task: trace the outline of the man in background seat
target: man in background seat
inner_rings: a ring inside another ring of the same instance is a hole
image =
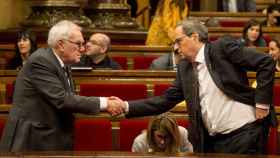
[[[108,50],[110,49],[110,45],[111,45],[110,39],[107,35],[100,33],[95,33],[97,34],[92,34],[87,43],[86,44],[86,50],[85,55],[81,57],[81,60],[79,64],[75,65],[76,66],[86,66],[91,67],[95,69],[122,69],[122,67],[115,61],[111,59],[108,55]]]

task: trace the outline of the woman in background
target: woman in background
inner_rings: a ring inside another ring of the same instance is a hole
[[[148,130],[146,130],[136,137],[133,143],[132,148],[132,152],[140,152],[144,153],[153,152],[164,152],[168,154],[172,153],[183,152],[193,152],[193,148],[192,144],[188,141],[188,134],[187,130],[183,127],[182,126],[178,126],[176,121],[173,119],[164,114],[162,114],[152,119],[149,124]]]
[[[23,66],[27,59],[37,48],[36,37],[34,33],[29,29],[25,29],[20,30],[17,34],[15,46],[15,54],[14,59],[13,57],[8,65],[8,69],[15,69],[19,70]]]
[[[276,62],[276,69],[274,70],[279,71],[280,71],[280,43],[279,38],[272,38],[272,39],[269,43],[268,45],[269,49],[269,53],[273,58]]]
[[[262,27],[259,21],[258,21],[254,19],[250,19],[245,25],[243,29],[242,40],[243,43],[244,41],[245,46],[252,47],[266,47],[266,43],[263,37],[262,28]]]
[[[172,44],[173,35],[173,31],[178,22],[179,22],[188,16],[189,11],[188,8],[188,0],[160,0],[158,3],[155,15],[149,29],[147,38],[146,43],[146,45],[162,45],[166,46]]]

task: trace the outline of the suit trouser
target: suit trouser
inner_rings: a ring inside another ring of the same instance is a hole
[[[207,136],[206,139],[205,147],[205,151],[209,153],[228,153],[249,154],[265,154],[268,134],[268,127],[264,127],[263,123],[259,121],[255,121],[255,122],[247,124],[238,129],[233,131],[228,134],[218,134],[214,136]]]

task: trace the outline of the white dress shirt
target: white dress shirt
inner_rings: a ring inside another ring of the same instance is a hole
[[[255,113],[255,108],[249,105],[244,104],[234,100],[223,93],[216,85],[211,77],[211,76],[206,65],[204,54],[205,45],[203,45],[196,57],[195,61],[198,62],[197,68],[198,72],[199,88],[199,93],[200,101],[202,116],[204,123],[210,135],[215,135],[216,133],[225,134],[235,130],[239,128],[248,123],[254,122],[256,120]]]

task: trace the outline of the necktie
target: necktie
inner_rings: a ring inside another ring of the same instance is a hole
[[[73,91],[73,84],[71,75],[70,68],[69,66],[64,66],[63,68],[67,81],[71,91]]]
[[[191,106],[187,106],[189,107],[189,113],[191,117],[192,127],[191,132],[193,133],[193,137],[191,139],[192,141],[190,142],[195,143],[194,148],[195,146],[195,151],[199,152],[203,152],[204,150],[204,128],[201,113],[200,101],[199,94],[199,89],[198,72],[197,67],[199,64],[200,63],[196,62],[192,64],[193,72],[193,86],[192,93],[193,101]]]
[[[194,104],[196,107],[199,106],[199,87],[198,76],[198,72],[197,67],[199,63],[195,62],[192,64],[193,68],[193,90]]]

